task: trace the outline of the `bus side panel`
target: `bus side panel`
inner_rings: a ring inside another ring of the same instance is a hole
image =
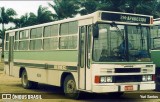
[[[73,76],[75,80],[77,86],[78,88],[78,73],[76,72],[65,71],[59,70],[48,70],[48,83],[46,83],[52,85],[57,86],[61,86],[61,78],[63,73],[68,72],[66,73],[71,73]]]
[[[78,62],[78,51],[74,51],[70,50],[72,51],[35,51],[31,52],[27,51],[15,51],[14,54],[14,60],[17,62],[18,59],[18,62],[25,61],[22,63],[26,63],[26,60],[28,64],[29,63],[38,63],[38,61],[46,61],[43,63],[47,63],[47,61],[51,61],[62,62]],[[36,62],[31,61],[33,62],[28,62],[30,60],[34,60]],[[63,65],[63,63],[60,64]],[[42,62],[41,64],[43,64]]]
[[[61,76],[63,72],[64,71],[54,70],[48,70],[48,82],[47,83],[51,85],[60,86],[60,82]]]
[[[47,83],[47,70],[45,69],[40,68],[36,67],[37,68],[31,68],[27,67],[26,69],[28,77],[28,81],[29,80],[42,83]]]
[[[14,68],[12,75],[15,77],[19,78],[19,76],[20,66],[13,66],[13,70]]]

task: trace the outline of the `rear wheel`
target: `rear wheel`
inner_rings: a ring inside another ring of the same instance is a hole
[[[35,88],[39,85],[38,84],[37,82],[29,81],[28,78],[26,70],[23,70],[21,79],[22,85],[25,89]]]
[[[65,79],[63,88],[64,90],[65,95],[70,98],[76,99],[80,98],[79,97],[80,92],[77,90],[75,81],[72,75],[68,75]]]

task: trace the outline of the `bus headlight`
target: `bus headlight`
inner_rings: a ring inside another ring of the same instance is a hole
[[[106,77],[105,76],[101,76],[100,82],[102,83],[106,83]]]
[[[142,81],[152,81],[152,75],[143,75],[142,77]]]
[[[147,81],[147,79],[146,75],[143,75],[142,77],[142,81]]]
[[[101,76],[101,80],[100,78],[101,82],[101,83],[105,83],[112,82],[112,77],[110,76]]]
[[[113,80],[112,76],[95,76],[95,81],[93,82],[98,83],[109,83],[113,82],[112,78]]]
[[[107,77],[107,82],[112,82],[112,77],[110,76]]]
[[[147,78],[148,81],[152,81],[152,75],[148,75]]]

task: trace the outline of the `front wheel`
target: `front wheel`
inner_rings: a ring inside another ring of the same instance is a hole
[[[64,92],[67,97],[75,99],[78,99],[79,97],[80,92],[77,90],[75,81],[72,75],[68,75],[65,79],[63,89],[64,87]]]
[[[22,73],[21,81],[22,85],[25,89],[35,88],[39,85],[38,84],[37,82],[30,81],[28,80],[28,76],[26,71],[25,69]]]

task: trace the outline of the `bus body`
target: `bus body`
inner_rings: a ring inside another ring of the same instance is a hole
[[[5,70],[6,74],[13,76],[18,77],[22,79],[22,84],[24,88],[31,88],[31,86],[35,86],[39,83],[43,83],[63,87],[65,94],[70,97],[78,97],[80,91],[90,92],[97,93],[120,92],[142,90],[151,90],[155,89],[154,75],[155,73],[155,65],[151,62],[150,57],[150,44],[149,46],[150,26],[152,25],[152,21],[153,17],[144,15],[125,13],[105,11],[98,11],[91,14],[75,18],[71,18],[67,19],[43,24],[11,30],[5,32],[5,53],[4,51]]]
[[[158,18],[156,19],[154,19],[153,25],[154,25],[152,29],[151,30],[151,49],[152,47],[151,54],[151,58],[153,61],[155,65],[156,63],[156,90],[159,91],[160,91],[160,59],[159,61],[160,57],[160,19]]]

